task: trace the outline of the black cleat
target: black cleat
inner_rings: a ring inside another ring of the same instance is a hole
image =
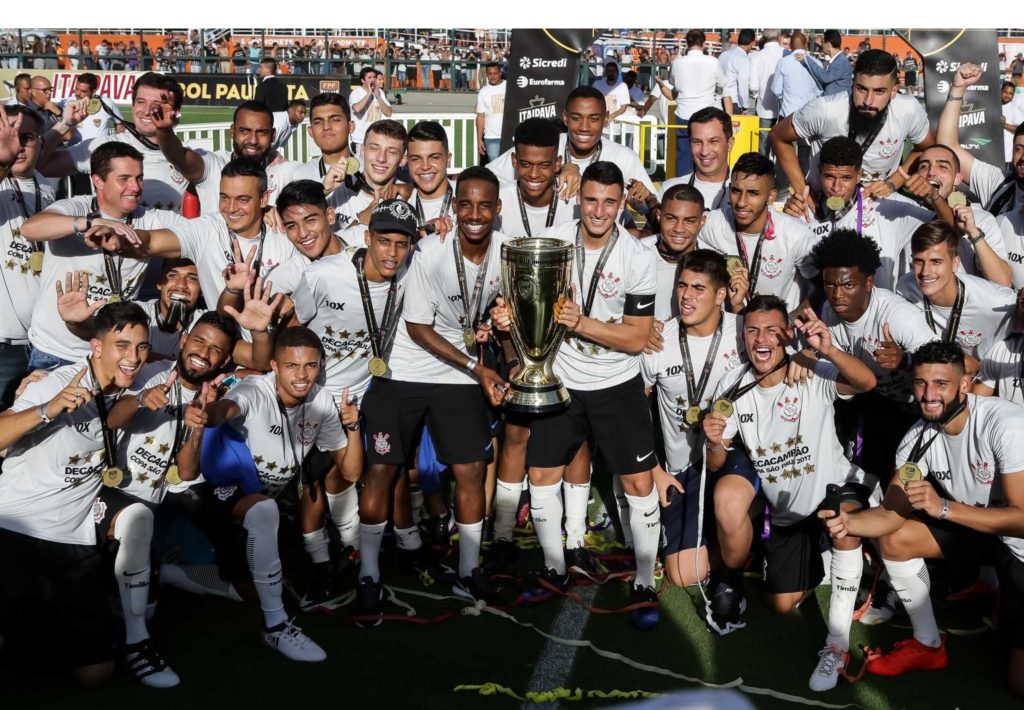
[[[631,586],[630,593],[631,605],[644,604],[647,605],[631,610],[630,614],[633,625],[640,630],[650,630],[660,622],[660,609],[658,597],[653,587],[643,586]]]
[[[449,567],[435,560],[428,547],[424,546],[414,550],[397,549],[400,569],[407,573],[414,573],[418,575],[426,587],[436,582],[451,584],[456,580],[456,572]]]
[[[462,577],[455,583],[452,589],[453,594],[468,601],[482,601],[489,606],[501,606],[503,601],[482,569],[477,566],[469,577]]]
[[[565,559],[567,570],[586,578],[596,583],[602,581],[606,574],[598,565],[589,552],[584,547],[580,547],[565,551]]]
[[[362,628],[378,626],[382,620],[381,602],[382,598],[382,585],[380,581],[375,581],[368,575],[359,580],[356,591],[356,597],[353,609],[353,616],[359,617],[355,623]]]
[[[502,540],[495,540],[485,554],[483,561],[483,567],[485,571],[491,574],[502,572],[510,567],[518,558],[518,548],[513,540]]]
[[[721,635],[725,635],[742,628],[746,625],[742,618],[746,606],[742,585],[733,585],[720,580],[714,587],[711,598],[706,607],[706,619],[711,629]]]
[[[548,566],[538,578],[541,588],[549,591],[554,590],[561,593],[566,593],[569,588],[569,573],[561,574]]]

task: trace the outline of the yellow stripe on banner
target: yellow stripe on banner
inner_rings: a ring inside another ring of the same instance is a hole
[[[929,57],[943,51],[951,46],[963,36],[967,30],[962,28],[954,38],[944,45],[934,50],[921,54],[922,57]],[[913,30],[909,29],[906,34],[906,39],[910,42]]]
[[[509,688],[496,683],[489,682],[479,685],[459,685],[454,688],[454,692],[476,692],[480,695],[484,696],[505,695],[521,702],[550,703],[565,700],[577,702],[586,699],[643,699],[659,697],[660,693],[638,690],[629,691],[621,690],[604,691],[600,690],[583,690],[579,688],[572,689],[561,687],[545,691],[528,691],[524,697],[517,694]]]

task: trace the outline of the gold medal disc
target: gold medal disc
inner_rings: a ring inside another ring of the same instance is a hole
[[[350,156],[346,161],[346,176],[354,175],[360,169],[360,164],[358,159]]]
[[[463,329],[464,341],[466,348],[472,350],[476,345],[476,340],[475,333],[472,328],[467,327]]]
[[[368,369],[371,375],[378,377],[383,377],[387,371],[387,364],[382,358],[374,357],[368,362]]]
[[[734,409],[733,404],[727,399],[718,399],[713,406],[713,411],[714,411],[722,415],[723,417],[728,418],[733,415]]]
[[[730,277],[734,276],[738,271],[739,269],[744,267],[744,263],[741,258],[733,256],[734,257],[727,257],[726,261],[727,271]]]
[[[33,251],[29,257],[29,265],[33,272],[37,274],[41,273],[44,259],[44,253],[41,251]]]
[[[897,473],[899,479],[905,487],[909,482],[923,479],[923,474],[919,466],[912,462],[906,462],[898,468]]]
[[[112,293],[107,299],[108,303],[113,303],[120,302],[122,299],[120,295],[116,293]]]
[[[179,474],[178,466],[173,464],[168,467],[165,477],[166,482],[171,485],[177,485],[183,482]]]
[[[949,195],[947,201],[949,206],[953,208],[967,205],[967,199],[963,192],[955,191]]]
[[[836,196],[830,196],[826,201],[826,207],[830,210],[834,212],[838,211],[844,208],[846,203],[842,197]]]
[[[103,471],[102,476],[102,481],[103,485],[111,488],[120,486],[124,479],[124,472],[119,467],[110,467]]]
[[[700,416],[700,408],[695,405],[688,408],[685,413],[685,420],[687,425],[691,427],[697,424]]]
[[[89,100],[86,106],[86,111],[88,115],[94,115],[98,113],[102,108],[102,104],[99,98],[93,98]]]

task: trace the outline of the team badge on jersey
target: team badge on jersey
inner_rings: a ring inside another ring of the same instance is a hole
[[[761,274],[768,278],[777,278],[782,272],[783,259],[780,257],[775,257],[773,254],[768,256],[762,257]]]
[[[780,410],[782,420],[789,423],[795,423],[799,418],[800,412],[799,401],[799,397],[785,397],[782,401],[778,402],[777,406]]]
[[[299,443],[306,447],[312,445],[316,438],[318,423],[313,420],[298,422],[298,435]]]
[[[741,365],[741,359],[736,349],[733,349],[729,352],[723,353],[722,357],[726,362],[726,372],[731,371]]]
[[[391,446],[389,442],[390,435],[382,432],[379,432],[373,435],[374,445],[374,450],[377,454],[382,456],[388,454],[391,450]]]
[[[881,339],[871,336],[864,336],[861,341],[861,345],[865,352],[873,355],[877,349],[881,346]]]
[[[214,494],[220,501],[225,501],[232,497],[237,490],[237,486],[224,486],[214,488]]]
[[[607,274],[602,273],[598,285],[598,291],[603,298],[608,299],[616,297],[620,292],[621,278],[610,272]]]
[[[98,497],[94,500],[94,504],[92,510],[92,514],[94,522],[97,525],[101,524],[105,517],[107,509],[107,504]]]
[[[172,165],[168,164],[169,172],[172,181],[177,185],[181,185],[186,182],[185,177]]]
[[[995,467],[987,461],[979,460],[975,460],[970,466],[973,475],[976,481],[982,485],[992,485],[995,475]]]
[[[898,152],[902,150],[903,144],[903,138],[897,139],[880,139],[875,143],[878,147],[880,158],[887,159],[894,157]]]
[[[975,348],[980,344],[984,335],[981,331],[976,331],[972,329],[967,330],[960,330],[957,336],[957,340],[960,345],[965,348]]]

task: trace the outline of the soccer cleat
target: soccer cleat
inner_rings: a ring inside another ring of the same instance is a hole
[[[940,646],[934,648],[926,646],[913,638],[895,643],[890,653],[870,652],[866,663],[866,672],[884,676],[898,676],[910,670],[936,670],[946,668],[948,661],[945,646],[945,638],[943,637]]]
[[[446,547],[450,545],[450,537],[452,529],[453,518],[450,512],[443,515],[431,515],[421,521],[421,533],[432,546],[437,547]]]
[[[355,623],[362,628],[366,628],[378,626],[382,620],[381,602],[382,598],[382,584],[379,580],[375,582],[371,576],[365,576],[358,581],[352,616],[359,617]]]
[[[648,630],[654,628],[660,620],[660,609],[658,597],[653,587],[645,586],[631,586],[630,593],[631,605],[646,604],[630,611],[631,622],[638,630]]]
[[[602,581],[606,575],[606,572],[600,569],[595,561],[587,550],[583,546],[565,551],[565,558],[567,569],[596,583]]]
[[[501,572],[507,569],[515,562],[518,557],[518,548],[512,540],[499,539],[492,542],[489,550],[485,553],[482,567],[490,574]]]
[[[398,550],[399,567],[407,573],[414,573],[418,575],[426,587],[436,581],[445,584],[452,584],[457,576],[453,569],[435,560],[427,547],[423,546],[415,550]]]
[[[742,628],[747,624],[741,619],[746,607],[746,603],[741,586],[733,586],[720,581],[713,590],[712,595],[706,606],[706,620],[711,629],[721,635],[725,635]]]
[[[180,682],[180,678],[160,656],[149,638],[138,643],[125,646],[126,665],[135,677],[146,686],[156,688],[168,688],[177,686]]]
[[[819,692],[830,690],[836,687],[840,672],[845,669],[849,661],[849,654],[841,650],[835,644],[830,644],[819,651],[819,660],[809,682],[809,688],[814,691]]]
[[[568,591],[569,585],[569,573],[561,574],[548,566],[538,578],[541,588],[549,591],[553,588],[556,592],[564,593]]]
[[[887,623],[895,616],[897,604],[899,604],[899,599],[897,594],[888,584],[885,580],[880,580],[872,596],[871,603],[858,620],[863,625],[872,626]]]
[[[320,662],[326,659],[326,652],[299,629],[289,620],[263,632],[263,641],[267,646],[276,650],[291,660],[306,662]]]
[[[452,592],[457,596],[468,601],[482,601],[489,606],[498,606],[502,604],[502,600],[481,567],[476,567],[470,576],[461,578],[453,585]]]

